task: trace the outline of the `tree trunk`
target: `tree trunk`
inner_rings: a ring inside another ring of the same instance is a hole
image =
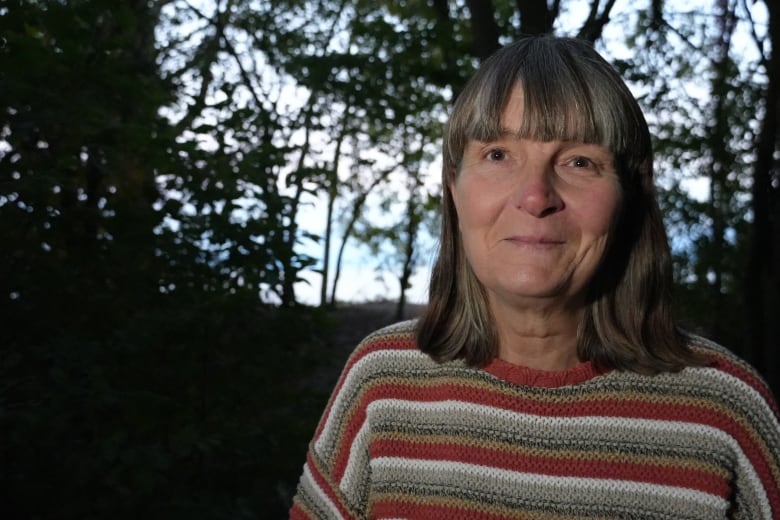
[[[332,242],[333,222],[333,212],[336,199],[338,195],[339,178],[338,173],[338,166],[340,162],[341,150],[343,142],[345,138],[346,131],[344,126],[339,134],[336,145],[332,166],[330,170],[327,174],[329,178],[327,182],[327,194],[328,198],[326,216],[326,225],[323,249],[323,257],[322,276],[320,296],[320,307],[325,307],[328,302],[328,288],[330,261],[330,251]]]
[[[579,30],[577,37],[583,39],[594,42],[600,38],[602,34],[604,26],[608,23],[610,13],[615,3],[615,0],[608,0],[604,8],[599,13],[600,0],[592,0],[591,7],[588,17]]]
[[[728,147],[731,130],[728,118],[727,95],[730,88],[728,83],[731,73],[731,59],[729,55],[736,18],[733,6],[729,5],[729,0],[718,0],[720,15],[717,20],[719,32],[714,43],[714,76],[712,82],[712,125],[709,131],[710,162],[709,166],[710,188],[709,214],[712,224],[708,267],[714,275],[709,282],[711,310],[708,326],[711,335],[717,340],[722,337],[727,321],[724,315],[725,304],[723,286],[724,261],[726,244],[726,216],[729,204],[729,191],[727,185],[727,174],[734,162]]]
[[[414,173],[415,180],[410,183],[410,195],[407,205],[407,223],[405,231],[404,252],[403,263],[399,279],[400,287],[400,293],[395,314],[396,321],[403,320],[407,299],[407,292],[414,269],[415,261],[416,245],[420,218],[418,214],[420,201],[416,195],[419,185],[419,178],[418,173]]]
[[[761,369],[776,394],[780,393],[780,374],[777,369],[778,363],[777,347],[780,337],[777,315],[780,310],[780,268],[777,264],[780,245],[780,204],[777,183],[777,162],[774,157],[780,138],[778,134],[780,115],[779,91],[780,71],[780,8],[774,1],[766,0],[769,16],[769,36],[771,40],[771,53],[767,61],[767,74],[768,80],[765,99],[765,110],[757,148],[752,191],[753,220],[750,255],[746,278],[746,302],[748,333],[748,349],[745,355],[752,364]]]
[[[295,190],[290,199],[290,208],[283,213],[290,216],[288,225],[283,225],[284,233],[277,244],[278,249],[276,252],[281,273],[280,288],[279,295],[282,306],[289,307],[298,304],[295,292],[295,283],[298,277],[298,269],[295,263],[295,247],[298,230],[296,219],[301,197],[304,191],[304,173],[305,160],[309,153],[311,145],[310,140],[310,132],[314,100],[317,96],[311,92],[304,116],[304,141],[300,148],[300,152],[291,183],[287,186]],[[267,186],[267,190],[275,189],[275,180],[270,176]],[[280,214],[275,217],[281,220],[284,215]]]
[[[335,307],[336,301],[336,292],[341,272],[341,267],[346,246],[347,241],[353,232],[369,194],[382,182],[387,178],[394,168],[387,168],[379,173],[365,191],[357,195],[353,202],[349,219],[343,233],[341,242],[334,267],[334,276],[331,288],[330,305]]]
[[[500,34],[498,26],[495,20],[495,14],[493,5],[491,0],[467,0],[467,5],[470,12],[470,16],[472,32],[472,54],[480,60],[484,60],[499,48],[499,38]]]
[[[559,0],[555,0],[549,7],[546,0],[517,0],[516,3],[520,16],[522,34],[545,34],[553,32],[553,23],[558,14],[559,6]]]
[[[336,196],[336,185],[338,179],[331,179],[332,185],[328,187],[328,197],[326,213],[326,225],[323,240],[323,257],[321,274],[320,307],[326,307],[328,302],[327,298],[329,279],[330,253],[333,229],[333,213]]]

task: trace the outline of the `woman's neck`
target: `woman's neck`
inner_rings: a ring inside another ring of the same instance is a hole
[[[577,332],[582,316],[582,310],[570,310],[559,307],[545,310],[494,305],[492,309],[497,328],[499,340],[498,358],[510,363],[540,370],[555,371],[564,370],[581,362],[577,353]]]

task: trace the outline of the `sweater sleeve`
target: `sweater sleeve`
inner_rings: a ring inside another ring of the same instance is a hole
[[[382,361],[381,343],[369,338],[362,343],[349,358],[324,411],[309,447],[304,467],[290,513],[290,519],[349,519],[365,517],[368,499],[369,465],[368,443],[369,431],[366,413],[369,392],[366,383],[371,376],[373,366]]]
[[[714,403],[713,412],[725,411],[721,416],[730,418],[723,427],[734,442],[734,466],[732,474],[732,507],[729,517],[736,519],[780,519],[780,416],[774,396],[766,383],[753,367],[724,349],[709,342],[712,365],[720,374],[721,382],[719,402]]]
[[[306,462],[290,512],[290,520],[309,519],[315,520],[324,519],[347,519],[360,518],[364,516],[356,512],[339,488],[337,483],[329,472],[326,464],[320,459],[312,441],[308,454]]]
[[[756,391],[752,395],[753,399],[749,399],[749,391],[744,392],[740,397],[742,401],[739,405],[741,412],[739,419],[740,427],[734,429],[739,433],[735,435],[740,447],[734,478],[733,518],[742,519],[756,519],[760,518],[769,520],[780,519],[780,423],[776,404],[769,390],[755,373],[745,382]]]

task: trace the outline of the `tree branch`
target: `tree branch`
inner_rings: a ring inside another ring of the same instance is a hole
[[[472,28],[473,39],[472,50],[472,54],[480,60],[484,60],[499,48],[499,29],[495,19],[494,7],[491,0],[467,0],[467,5],[471,15],[470,19]]]
[[[590,12],[586,20],[580,29],[576,37],[587,40],[593,43],[601,37],[604,26],[608,23],[611,10],[614,6],[616,0],[607,0],[606,4],[600,14],[599,9],[600,0],[592,0]]]
[[[545,34],[552,33],[553,29],[553,23],[559,7],[559,0],[554,1],[552,11],[547,4],[547,0],[516,0],[517,9],[520,14],[521,22],[521,33],[526,34]]]

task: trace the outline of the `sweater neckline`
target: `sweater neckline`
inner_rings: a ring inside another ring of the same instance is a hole
[[[546,388],[555,388],[583,383],[607,371],[597,369],[591,361],[585,361],[566,369],[558,371],[551,371],[535,369],[520,365],[516,365],[496,357],[489,364],[484,367],[485,371],[503,380],[517,385]]]

